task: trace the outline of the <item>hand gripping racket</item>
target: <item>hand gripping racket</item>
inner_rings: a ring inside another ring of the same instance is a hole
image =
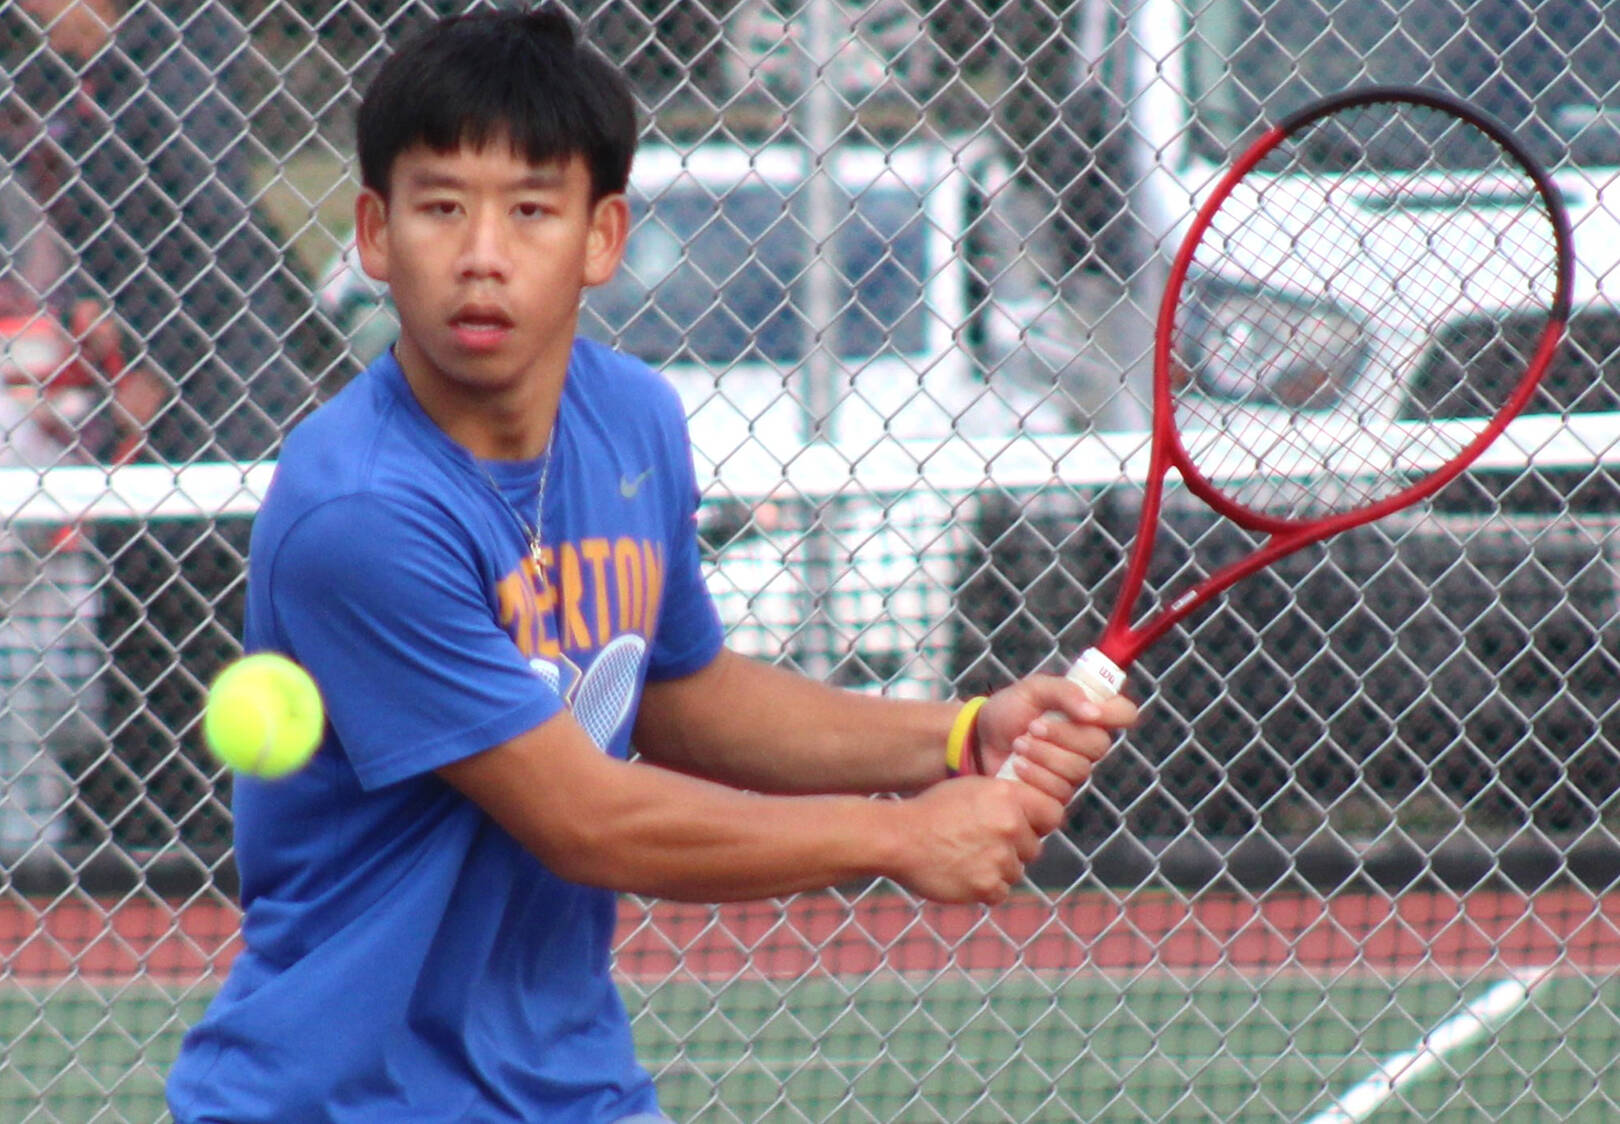
[[[1196,214],[1172,264],[1156,327],[1150,463],[1132,552],[1104,633],[1068,673],[1099,701],[1120,693],[1126,670],[1148,646],[1234,583],[1290,553],[1424,500],[1465,470],[1528,402],[1559,344],[1569,313],[1573,260],[1568,216],[1556,185],[1506,128],[1454,97],[1421,89],[1370,86],[1317,101],[1271,127],[1224,173]],[[1159,526],[1166,477],[1174,470],[1187,491],[1255,537],[1255,550],[1179,591],[1170,591],[1133,624]]]

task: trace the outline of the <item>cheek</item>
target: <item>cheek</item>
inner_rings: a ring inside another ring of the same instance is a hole
[[[431,320],[434,307],[433,291],[415,269],[395,267],[391,272],[388,282],[389,295],[396,314],[402,325],[415,324],[421,327]]]
[[[391,230],[387,245],[388,283],[396,298],[396,302],[413,299],[418,300],[431,297],[436,277],[443,275],[447,267],[442,260],[444,254],[442,240],[435,240],[405,229]]]

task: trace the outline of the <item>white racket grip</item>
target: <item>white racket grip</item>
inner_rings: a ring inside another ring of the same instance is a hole
[[[1124,670],[1096,648],[1088,648],[1076,662],[1067,674],[1067,678],[1081,686],[1093,702],[1104,703],[1118,696],[1123,690],[1126,676]]]
[[[1094,703],[1102,703],[1118,696],[1122,691],[1125,680],[1125,673],[1115,662],[1095,648],[1088,648],[1069,670],[1066,677],[1080,686]],[[1015,767],[1016,754],[1008,757],[998,771],[997,777],[1001,779],[1017,779]]]

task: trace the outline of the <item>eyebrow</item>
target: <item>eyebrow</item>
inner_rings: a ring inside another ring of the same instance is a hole
[[[561,170],[545,168],[533,170],[501,185],[504,190],[540,190],[555,189],[563,186],[566,177]],[[413,170],[407,174],[406,179],[410,186],[420,190],[451,189],[465,187],[467,182],[466,178],[451,173],[432,170]]]

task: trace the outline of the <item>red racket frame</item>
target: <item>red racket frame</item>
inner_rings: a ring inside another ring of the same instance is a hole
[[[1154,360],[1153,425],[1148,475],[1132,553],[1115,604],[1096,649],[1123,669],[1174,626],[1234,584],[1288,554],[1421,501],[1460,475],[1500,434],[1529,401],[1560,344],[1569,315],[1574,266],[1570,225],[1563,197],[1549,175],[1507,129],[1460,98],[1415,87],[1372,86],[1321,99],[1282,119],[1247,149],[1224,174],[1196,214],[1173,262],[1157,321]],[[1545,204],[1554,229],[1557,279],[1546,326],[1518,387],[1497,414],[1465,448],[1439,469],[1384,499],[1331,516],[1306,519],[1281,518],[1250,510],[1229,500],[1193,464],[1174,422],[1172,345],[1179,301],[1197,248],[1215,216],[1240,181],[1291,136],[1320,119],[1349,108],[1388,101],[1425,105],[1466,121],[1491,137],[1522,167]],[[1188,489],[1217,513],[1239,526],[1269,536],[1254,552],[1203,579],[1133,626],[1130,618],[1143,589],[1159,526],[1165,476],[1174,467]]]

